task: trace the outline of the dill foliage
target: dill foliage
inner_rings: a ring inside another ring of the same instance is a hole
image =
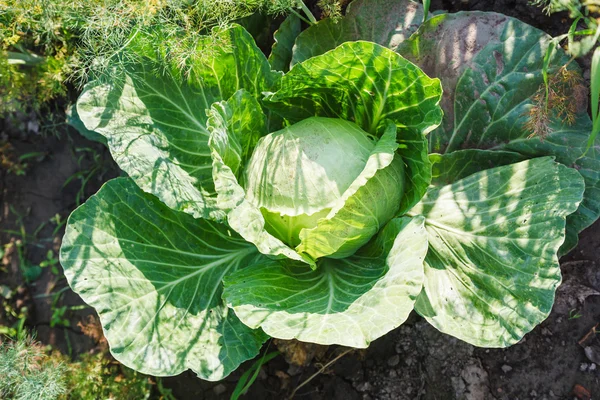
[[[34,111],[40,112],[49,101],[66,96],[70,88],[80,89],[87,82],[111,72],[117,62],[127,62],[127,57],[118,56],[141,33],[146,37],[160,40],[159,44],[171,65],[179,67],[182,74],[186,74],[186,66],[207,57],[206,49],[220,46],[211,28],[225,26],[231,22],[259,12],[268,15],[279,15],[288,13],[301,6],[299,0],[77,0],[67,2],[60,0],[0,0],[0,111],[0,117],[10,113]],[[329,6],[330,0],[322,3]]]
[[[31,338],[15,341],[0,343],[0,397],[18,400],[42,400],[55,399],[67,392],[66,382],[64,376],[66,369],[63,363],[47,356],[43,348],[34,342]]]
[[[114,361],[105,350],[80,355],[77,361],[73,362],[68,357],[37,342],[31,337],[10,341],[0,342],[0,398],[19,400],[60,400],[64,399],[77,400],[116,399],[149,399],[155,382],[148,377],[129,369]]]

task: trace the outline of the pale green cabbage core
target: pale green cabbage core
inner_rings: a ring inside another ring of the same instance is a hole
[[[346,120],[318,117],[312,117],[261,138],[255,149],[246,169],[245,183],[247,199],[260,209],[265,219],[265,229],[293,248],[301,244],[300,235],[301,230],[315,228],[320,220],[324,220],[346,191],[361,174],[376,144],[369,135],[355,124]],[[402,176],[397,177],[399,182],[403,182],[403,169],[395,169]],[[397,209],[399,203],[383,206]],[[373,209],[381,208],[382,204],[373,204]],[[403,184],[397,188],[400,196],[403,189]],[[373,202],[373,198],[369,196],[368,201]]]

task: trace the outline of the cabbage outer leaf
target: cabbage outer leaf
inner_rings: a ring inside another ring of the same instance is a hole
[[[150,54],[138,55],[139,61],[133,64],[126,64],[114,73],[114,79],[109,83],[93,82],[87,85],[77,103],[77,112],[86,128],[106,137],[110,151],[118,165],[145,191],[153,194],[174,210],[186,212],[198,218],[221,220],[225,217],[216,205],[215,194],[212,178],[212,159],[208,145],[209,133],[206,127],[206,112],[213,102],[227,99],[242,87],[257,97],[273,85],[281,74],[271,71],[268,61],[256,46],[252,37],[239,25],[229,29],[218,32],[220,48],[210,50],[215,53],[203,66],[193,66],[189,80],[178,79],[167,71],[160,73],[155,70],[159,67]],[[198,46],[209,46],[209,41]]]
[[[409,214],[425,216],[429,242],[429,251],[425,260],[425,276],[424,289],[416,303],[416,310],[439,330],[475,345],[489,347],[505,347],[516,343],[528,332],[547,317],[553,305],[555,289],[560,284],[561,278],[557,252],[564,239],[565,217],[575,211],[581,201],[584,189],[583,179],[575,170],[554,162],[550,157],[528,160],[475,173],[450,185],[430,189],[424,198]]]
[[[423,10],[420,3],[403,0],[355,0],[348,5],[345,16],[339,21],[324,19],[305,30],[297,37],[293,52],[292,65],[324,53],[345,42],[363,40],[377,43],[394,50],[415,31],[423,21]]]
[[[273,70],[285,72],[289,71],[291,62],[293,55],[293,48],[297,37],[301,32],[301,21],[295,14],[289,14],[274,34],[274,42],[268,60]]]
[[[324,258],[320,261],[317,270],[309,270],[298,264],[273,261],[253,265],[225,278],[224,298],[243,322],[253,328],[260,327],[272,337],[324,344],[336,344],[353,347],[364,348],[372,341],[403,323],[411,312],[416,298],[422,288],[423,270],[423,260],[427,251],[427,238],[421,217],[412,218],[404,217],[391,220],[371,242],[362,248],[356,255],[340,260]]]
[[[542,68],[545,54],[551,39],[547,34],[520,21],[500,14],[479,12],[462,12],[435,16],[423,24],[411,37],[397,48],[398,52],[417,64],[427,73],[441,79],[444,91],[441,105],[444,111],[444,119],[441,126],[430,134],[430,151],[445,154],[466,149],[475,149],[517,152],[529,158],[544,156],[555,156],[557,161],[570,167],[575,166],[585,177],[586,189],[581,207],[567,219],[567,239],[559,254],[565,254],[576,245],[578,233],[596,221],[600,215],[600,175],[597,171],[600,164],[600,154],[597,150],[588,152],[582,159],[592,127],[585,104],[582,104],[572,126],[559,120],[551,121],[549,134],[545,137],[528,138],[531,133],[524,126],[532,103],[530,99],[543,84]],[[561,50],[553,52],[549,61],[550,75],[568,62],[570,58]],[[572,62],[569,68],[578,68]]]
[[[326,53],[309,59],[295,66],[281,79],[279,89],[267,97],[265,105],[293,123],[297,122],[312,116],[319,116],[344,119],[354,122],[364,130],[373,135],[381,134],[384,119],[390,119],[399,127],[413,128],[424,134],[436,128],[442,119],[442,113],[439,104],[442,92],[439,80],[430,78],[417,67],[396,53],[375,43],[359,41],[345,43]]]
[[[446,185],[479,171],[524,160],[527,156],[517,153],[498,150],[489,150],[467,149],[444,154],[433,153],[429,157],[432,163],[432,184],[438,186]],[[600,155],[598,151],[600,147],[600,140],[596,140],[597,144],[589,150],[586,155],[575,161],[574,168],[583,176],[586,186],[583,200],[576,212],[567,216],[566,238],[558,253],[560,257],[567,253],[577,245],[579,232],[586,228],[597,219],[598,211],[600,207]]]
[[[217,193],[217,207],[226,213],[228,224],[246,240],[254,244],[261,253],[278,258],[287,258],[307,263],[314,269],[315,265],[313,260],[299,254],[280,240],[269,233],[265,228],[265,221],[261,211],[246,199],[244,189],[240,184],[235,172],[240,165],[245,165],[258,138],[267,134],[266,123],[258,102],[254,97],[243,91],[238,91],[229,100],[214,103],[208,113],[209,117],[207,125],[210,135],[209,145],[211,150],[214,182]]]
[[[143,373],[159,376],[176,375],[190,368],[203,379],[220,381],[243,362],[256,356],[267,337],[262,331],[249,329],[223,303],[221,297],[223,277],[261,257],[254,246],[219,224],[196,219],[185,213],[173,211],[153,196],[142,191],[129,178],[118,178],[108,182],[70,216],[63,242],[60,259],[71,288],[98,312],[112,355],[121,363]]]
[[[519,153],[504,151],[498,151],[471,149],[468,149],[444,154],[433,153],[428,156],[432,164],[432,185],[437,186],[445,186],[478,172],[489,169],[522,161],[527,158]]]
[[[396,152],[403,160],[405,168],[405,185],[404,192],[397,215],[402,216],[417,203],[421,200],[432,180],[432,175],[431,162],[428,156],[428,144],[426,136],[422,134],[416,129],[402,128],[397,128],[397,141],[399,146]]]
[[[577,211],[567,217],[567,226],[566,239],[559,253],[562,256],[577,246],[578,238],[578,233],[582,231],[594,223],[600,215],[600,136],[598,136],[594,144],[587,152],[584,156],[576,160],[574,164],[576,169],[583,177],[585,181],[586,187],[583,200]]]

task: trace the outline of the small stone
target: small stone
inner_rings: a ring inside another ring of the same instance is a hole
[[[390,378],[396,378],[397,376],[397,372],[394,370],[390,370],[389,375]]]
[[[260,368],[258,378],[260,380],[264,380],[268,378],[268,376],[264,368]]]
[[[217,396],[222,394],[226,392],[227,389],[225,385],[223,384],[219,384],[214,387],[213,386],[213,391]]]
[[[593,371],[596,370],[597,366],[595,363],[591,363],[588,369],[589,371]]]
[[[372,385],[368,382],[363,382],[357,385],[356,386],[356,390],[360,392],[366,392],[371,390],[372,389]]]
[[[510,372],[513,368],[510,366],[506,364],[501,367],[501,368],[504,373],[506,373]]]
[[[530,393],[530,396],[533,397],[537,397],[537,392],[534,390],[533,389]]]
[[[581,364],[579,369],[583,372],[587,370],[589,366],[587,363],[583,363]]]
[[[548,329],[547,328],[543,328],[541,331],[542,335],[545,336],[552,336],[552,332]]]
[[[398,355],[394,355],[387,360],[387,364],[391,367],[397,366],[399,364],[400,360],[400,356]]]
[[[303,372],[304,370],[304,368],[300,366],[292,364],[288,366],[287,373],[287,374],[291,376],[295,376]]]
[[[548,394],[549,394],[550,397],[556,397],[555,393],[551,390],[550,390]]]

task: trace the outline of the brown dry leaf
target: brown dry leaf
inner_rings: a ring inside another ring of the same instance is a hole
[[[578,399],[583,400],[591,400],[591,394],[586,388],[579,384],[576,384],[573,389],[573,395],[577,397]]]
[[[327,352],[328,346],[302,342],[295,340],[288,340],[274,339],[273,343],[277,346],[278,350],[283,354],[286,361],[289,364],[297,366],[308,366],[314,358],[321,359],[325,354]]]
[[[595,363],[600,364],[600,342],[597,335],[599,331],[598,327],[600,324],[596,324],[577,342],[584,350],[586,357],[591,361]]]
[[[19,259],[17,251],[17,246],[19,241],[13,237],[7,245],[5,245],[5,252],[1,262],[3,266],[7,268],[9,273],[15,274],[19,272]]]
[[[290,383],[290,376],[284,372],[280,370],[276,370],[275,375],[280,379],[281,385],[281,390],[284,390],[288,388]]]
[[[600,285],[600,274],[593,261],[576,261],[572,262],[563,263],[561,267],[563,274],[563,282],[557,290],[554,311],[560,314],[567,315],[574,309],[584,304],[587,297],[591,296],[600,295],[600,293],[597,289]]]
[[[81,321],[76,325],[80,328],[83,334],[91,338],[96,344],[99,348],[104,350],[108,348],[107,341],[103,333],[102,327],[99,321],[95,315],[88,315],[85,322]]]

